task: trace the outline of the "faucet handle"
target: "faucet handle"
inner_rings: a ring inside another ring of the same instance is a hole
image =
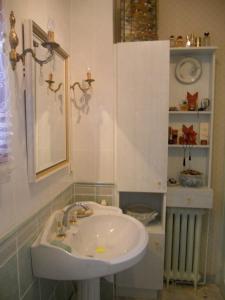
[[[57,229],[56,227],[57,236],[60,237],[64,237],[65,235],[65,229],[63,223],[63,214],[61,213],[57,215],[56,218],[56,223]]]
[[[84,209],[87,210],[89,209],[88,204],[85,202],[76,202],[77,206],[79,206]]]
[[[69,223],[73,225],[77,222],[77,211],[76,210],[72,210],[70,214],[69,215]]]

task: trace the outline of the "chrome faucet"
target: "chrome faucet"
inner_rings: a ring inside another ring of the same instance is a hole
[[[69,212],[73,209],[78,208],[76,209],[82,208],[86,210],[88,210],[89,209],[87,204],[86,203],[76,202],[67,206],[63,209],[63,214],[62,225],[64,229],[68,228],[69,222],[68,218],[69,214]]]

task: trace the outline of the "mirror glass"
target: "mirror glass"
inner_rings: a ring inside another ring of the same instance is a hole
[[[68,141],[68,54],[60,47],[55,50],[54,58],[48,63],[41,66],[32,59],[30,55],[26,57],[26,92],[27,124],[28,148],[28,158],[29,176],[32,181],[36,180],[66,166],[69,160]],[[47,34],[35,23],[32,21],[25,24],[24,29],[25,40],[33,48],[38,59],[44,59],[48,57],[48,50],[41,45],[47,38]],[[32,33],[29,37],[29,28]],[[51,81],[50,88],[48,87]],[[32,137],[30,131],[32,131]]]

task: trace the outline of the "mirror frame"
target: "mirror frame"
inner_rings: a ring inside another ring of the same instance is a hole
[[[25,80],[25,89],[24,93],[26,112],[26,123],[27,145],[28,177],[29,182],[36,182],[54,173],[63,168],[69,167],[70,158],[69,143],[69,111],[68,98],[69,94],[68,75],[68,63],[69,55],[60,47],[55,50],[65,61],[65,93],[64,98],[65,112],[66,148],[66,155],[65,159],[59,162],[54,164],[49,167],[38,172],[36,172],[36,104],[36,100],[35,91],[36,87],[35,80],[35,63],[31,56],[32,55],[26,55],[25,62],[25,68],[24,72]],[[23,25],[23,48],[33,48],[33,39],[36,35],[42,42],[47,41],[47,33],[43,30],[34,21],[30,20],[26,20]],[[47,89],[47,83],[46,86]]]

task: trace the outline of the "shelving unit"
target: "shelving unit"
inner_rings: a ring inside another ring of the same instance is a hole
[[[190,167],[203,173],[205,178],[204,186],[211,188],[211,167],[212,153],[213,131],[214,90],[215,66],[215,53],[216,47],[191,47],[189,48],[171,48],[170,53],[170,100],[169,107],[177,107],[178,110],[174,111],[169,111],[169,126],[178,130],[178,136],[182,134],[182,125],[189,126],[193,125],[194,129],[197,134],[196,139],[196,145],[185,145],[179,144],[179,137],[177,143],[178,144],[168,144],[168,178],[175,178],[178,182],[179,178],[179,174],[183,169],[184,150],[186,149],[186,168]],[[181,82],[176,78],[175,73],[176,67],[180,60],[185,57],[198,60],[202,66],[202,70],[200,78],[194,82],[189,84]],[[183,111],[179,110],[179,105],[186,97],[187,92],[193,94],[198,92],[198,105],[202,99],[207,98],[210,100],[210,104],[206,111]],[[208,124],[208,143],[204,145],[200,143],[200,124],[202,123]],[[191,157],[191,161],[189,161],[189,156]]]
[[[170,51],[170,96],[169,107],[177,110],[169,111],[169,126],[178,130],[178,137],[176,142],[176,131],[174,139],[170,137],[168,148],[168,178],[175,178],[179,185],[168,186],[167,193],[167,203],[166,242],[165,264],[164,275],[168,283],[172,280],[183,280],[192,282],[196,288],[200,280],[204,282],[206,277],[207,255],[209,227],[210,210],[213,204],[213,191],[211,185],[211,176],[213,132],[214,92],[215,70],[215,57],[216,47],[202,47],[198,48],[172,48]],[[204,182],[202,187],[184,187],[179,184],[179,174],[184,169],[190,168],[201,172],[204,176]],[[198,92],[198,104],[203,99],[209,99],[210,105],[207,107],[200,106],[204,110],[198,111],[199,107],[194,111],[183,111],[178,109],[188,109],[182,100],[186,99],[187,91],[192,95]],[[196,134],[196,140],[193,145],[181,145],[185,141],[182,138],[182,124],[188,128],[192,125]],[[200,129],[203,129],[209,132],[200,138]],[[184,162],[187,164],[183,167]]]

